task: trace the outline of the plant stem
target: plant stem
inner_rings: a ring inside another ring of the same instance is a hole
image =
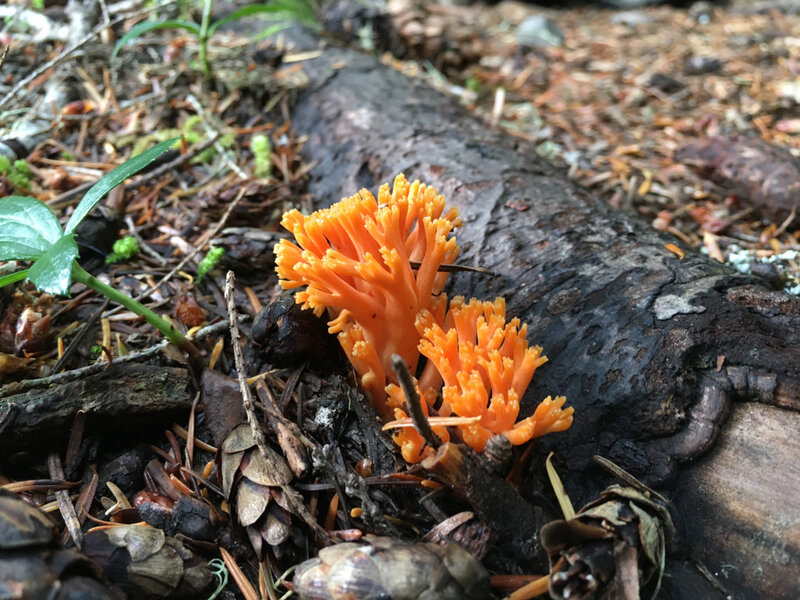
[[[123,306],[139,316],[143,316],[147,322],[164,334],[167,339],[187,354],[192,361],[194,366],[202,368],[204,361],[203,357],[198,348],[177,329],[166,320],[136,300],[99,280],[82,268],[78,263],[74,261],[72,269],[72,276],[73,280],[81,283]]]
[[[207,44],[209,36],[208,34],[212,4],[212,0],[205,0],[204,3],[200,27],[199,41],[199,59],[204,74],[207,79],[211,79],[211,70],[207,56]]]

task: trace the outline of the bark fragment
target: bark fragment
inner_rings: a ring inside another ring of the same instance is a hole
[[[0,449],[36,448],[43,439],[66,437],[77,411],[84,411],[88,416],[88,428],[94,431],[106,426],[110,427],[109,431],[117,431],[164,422],[188,410],[193,402],[188,390],[189,378],[186,370],[181,368],[124,364],[114,365],[103,371],[80,380],[25,392],[0,398]]]

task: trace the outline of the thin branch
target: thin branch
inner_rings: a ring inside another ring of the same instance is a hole
[[[224,292],[227,304],[231,342],[243,404],[247,418],[252,430],[254,439],[259,450],[265,460],[269,462],[270,458],[266,450],[266,442],[263,432],[258,423],[253,401],[246,375],[246,369],[239,341],[239,332],[236,315],[234,282],[235,278],[233,271],[228,271],[226,278],[226,284]],[[315,533],[320,540],[328,540],[328,534],[319,524],[306,507],[302,497],[290,485],[280,485],[281,490],[293,513],[300,517]]]
[[[486,268],[473,266],[443,263],[445,264],[440,264],[437,270],[439,272],[474,272],[494,276],[496,275],[496,273]],[[420,268],[422,263],[418,261],[408,261],[412,269],[417,270]]]
[[[59,509],[72,539],[79,550],[83,541],[83,533],[74,507],[69,497],[69,492],[65,490],[56,490],[55,494]],[[60,458],[57,453],[52,453],[48,455],[47,463],[50,477],[54,479],[64,479],[64,472]]]
[[[238,327],[234,285],[235,277],[233,271],[227,271],[224,293],[227,304],[228,319],[232,350],[243,404],[247,420],[250,425],[256,444],[265,460],[269,462],[270,458],[265,448],[265,438],[263,432],[259,426],[249,385],[247,381],[246,368],[240,344],[239,345],[240,333]]]
[[[392,365],[396,373],[407,402],[411,419],[417,432],[424,438],[427,443],[435,449],[438,449],[442,443],[440,439],[433,431],[421,406],[421,399],[417,391],[410,373],[406,364],[399,355],[395,354],[391,356]]]

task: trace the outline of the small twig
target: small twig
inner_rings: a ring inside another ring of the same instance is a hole
[[[635,477],[617,465],[612,461],[600,455],[593,455],[593,461],[604,468],[610,473],[627,484],[629,486],[637,490],[646,496],[656,498],[662,502],[667,506],[671,504],[669,500],[654,490],[644,484]]]
[[[410,415],[415,428],[420,435],[424,438],[427,443],[435,449],[438,449],[442,443],[440,439],[433,431],[421,406],[421,399],[417,391],[410,373],[406,364],[402,358],[395,354],[391,356],[392,365],[397,375],[400,386],[403,390],[408,406]]]
[[[168,264],[167,260],[150,246],[142,237],[139,233],[133,220],[130,215],[125,215],[125,222],[128,229],[128,233],[136,239],[142,252],[151,258],[156,261],[156,263],[163,267]]]
[[[791,212],[774,233],[772,237],[777,237],[783,234],[792,223],[794,221],[797,211],[797,206],[792,206]]]
[[[505,598],[505,600],[528,600],[532,598],[546,594],[548,592],[549,580],[549,576],[543,576],[519,588],[515,591]]]
[[[249,385],[247,381],[246,368],[240,344],[239,345],[240,333],[238,327],[234,285],[235,277],[233,271],[227,271],[224,293],[227,304],[228,321],[232,348],[243,405],[248,423],[250,424],[255,442],[264,459],[269,462],[270,458],[265,448],[266,442],[263,432],[259,426]]]
[[[279,444],[293,473],[300,479],[307,471],[309,466],[306,457],[302,441],[295,436],[287,423],[274,417],[268,413],[268,420],[276,435]],[[270,405],[275,412],[281,412],[271,391],[262,378],[255,383],[257,393],[263,405]]]
[[[83,539],[83,533],[73,505],[70,500],[68,491],[64,490],[56,490],[55,494],[62,517],[64,518],[65,524],[77,548],[80,549]],[[60,458],[57,453],[50,453],[47,460],[50,477],[54,479],[64,479],[64,473]]]
[[[97,472],[93,470],[92,476],[87,484],[83,488],[74,504],[78,522],[82,525],[85,523],[87,511],[94,500],[97,491],[99,479]],[[62,546],[65,545],[70,535],[69,530],[65,530],[62,534]]]
[[[481,267],[453,264],[440,264],[438,268],[438,272],[474,272],[494,276],[496,275],[496,273],[488,269]],[[417,261],[408,261],[411,268],[416,270],[420,268],[422,263]]]
[[[255,412],[252,396],[247,382],[246,369],[239,341],[239,332],[236,315],[234,282],[235,278],[233,271],[228,271],[226,278],[226,284],[224,292],[227,304],[232,349],[244,407],[248,422],[252,430],[254,440],[261,454],[269,464],[270,458],[266,449],[266,442],[263,432],[259,426]],[[328,539],[328,535],[306,508],[302,497],[290,485],[281,485],[280,487],[287,502],[292,512],[301,518],[315,533],[322,540]]]
[[[140,185],[149,180],[154,179],[164,174],[172,171],[186,163],[218,141],[220,134],[215,132],[210,138],[195,146],[184,154],[182,154],[173,160],[141,175],[132,185]]]

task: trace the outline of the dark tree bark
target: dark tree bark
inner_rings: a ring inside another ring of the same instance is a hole
[[[137,428],[150,428],[166,423],[187,411],[191,407],[192,397],[189,391],[190,380],[186,369],[135,364],[114,365],[103,371],[78,380],[42,388],[38,388],[0,398],[0,450],[41,449],[45,440],[47,450],[52,450],[59,441],[66,441],[78,410],[87,413],[87,431],[101,432],[105,429],[116,438],[134,434]]]
[[[522,415],[547,394],[564,394],[575,409],[575,421],[569,432],[544,438],[541,449],[554,449],[575,504],[580,505],[607,483],[590,464],[591,455],[602,454],[651,484],[666,488],[681,473],[680,485],[672,488],[680,500],[684,485],[701,486],[693,491],[707,499],[708,510],[687,506],[688,542],[698,548],[717,544],[703,555],[710,570],[718,572],[725,561],[743,570],[758,549],[781,542],[770,532],[762,542],[721,544],[713,532],[725,526],[715,504],[728,500],[687,464],[712,448],[736,400],[761,402],[770,422],[780,423],[784,411],[794,418],[800,406],[800,300],[767,289],[754,277],[741,275],[639,222],[634,216],[611,209],[538,157],[532,146],[491,130],[448,98],[358,52],[328,47],[321,57],[303,63],[311,85],[300,94],[292,117],[296,131],[310,136],[304,150],[307,159],[319,162],[311,175],[311,190],[325,206],[366,186],[372,191],[401,172],[437,187],[461,213],[464,225],[456,234],[462,249],[459,262],[491,269],[496,276],[466,273],[453,274],[450,293],[489,299],[504,295],[510,313],[529,323],[529,339],[542,347],[551,361],[539,370],[523,404]],[[758,590],[773,597],[789,597],[800,588],[800,582],[782,577],[765,557],[758,580],[736,581],[732,589],[749,598]],[[765,517],[800,519],[799,506],[765,507],[746,497],[738,501]],[[779,471],[784,452],[774,438],[759,440],[769,466]],[[799,479],[774,481],[782,487],[781,495],[800,495]],[[800,548],[784,543],[787,565],[799,564]],[[679,579],[705,585],[693,567],[683,567]],[[735,471],[735,460],[722,470],[736,479],[749,476]],[[665,249],[665,243],[683,246],[684,259]],[[299,46],[314,44],[298,35]]]

